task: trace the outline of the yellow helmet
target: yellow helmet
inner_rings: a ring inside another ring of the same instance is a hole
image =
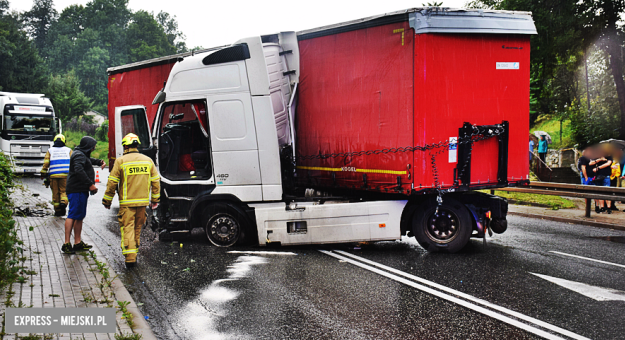
[[[60,139],[64,144],[66,141],[65,136],[62,134],[58,134],[54,137],[53,141],[57,141],[55,140]]]
[[[138,136],[132,133],[128,133],[122,140],[122,145],[125,146],[129,146],[131,145],[136,141],[139,145],[140,143]]]

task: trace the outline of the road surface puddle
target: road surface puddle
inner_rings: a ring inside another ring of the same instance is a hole
[[[227,317],[228,311],[226,304],[231,301],[237,298],[240,294],[237,290],[228,287],[228,283],[248,277],[250,274],[253,266],[267,263],[268,259],[263,257],[246,255],[238,257],[227,269],[228,277],[211,282],[207,287],[201,290],[197,299],[190,302],[182,308],[177,316],[178,323],[190,339],[242,339],[250,337],[243,334],[227,333],[219,332],[216,328],[219,318]]]

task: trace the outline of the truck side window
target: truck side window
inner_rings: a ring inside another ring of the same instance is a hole
[[[139,144],[139,149],[146,148],[149,144],[149,128],[145,119],[145,111],[142,109],[134,109],[122,111],[121,116],[121,125],[122,131],[121,135],[124,136],[130,133],[136,134],[139,138],[140,146]]]
[[[159,135],[159,167],[162,175],[171,180],[208,179],[212,177],[212,165],[210,157],[210,147],[207,122],[206,103],[201,101],[174,102],[164,105],[162,110]]]

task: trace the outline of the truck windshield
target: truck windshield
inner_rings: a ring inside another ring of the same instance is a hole
[[[51,140],[56,132],[55,122],[52,115],[36,115],[14,114],[6,114],[5,112],[2,130],[2,139],[22,139]]]

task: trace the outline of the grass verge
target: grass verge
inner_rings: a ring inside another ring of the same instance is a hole
[[[545,131],[552,137],[552,144],[548,145],[550,149],[556,149],[572,147],[574,144],[572,137],[572,129],[570,120],[564,120],[562,126],[562,140],[560,140],[560,121],[552,115],[542,115],[537,120],[534,126],[531,127],[529,132],[532,134],[536,131]]]
[[[548,207],[554,210],[576,208],[576,204],[570,200],[559,196],[534,194],[500,191],[495,191],[495,195],[506,198],[508,199],[510,203],[520,205],[530,205]],[[482,192],[490,193],[489,189]]]
[[[63,133],[66,138],[66,146],[72,149],[79,145],[82,137],[86,135],[84,132],[74,131],[68,130],[64,130]],[[91,153],[91,158],[102,159],[108,163],[108,141],[97,141],[96,149]]]

